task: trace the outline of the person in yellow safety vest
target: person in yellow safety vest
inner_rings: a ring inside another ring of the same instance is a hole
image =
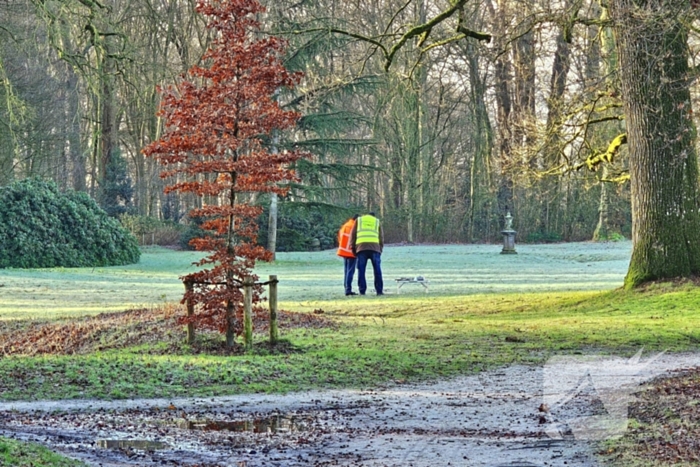
[[[356,257],[352,250],[351,243],[351,238],[358,215],[357,214],[343,224],[338,233],[338,247],[337,255],[344,259],[344,280],[345,296],[357,295],[352,290],[352,283],[356,266]]]
[[[374,285],[377,295],[383,295],[383,281],[381,267],[381,254],[383,250],[384,243],[383,238],[383,231],[380,222],[376,217],[374,213],[370,212],[369,214],[358,217],[355,227],[352,233],[351,242],[352,250],[357,258],[358,282],[358,286],[360,295],[365,295],[367,287],[365,274],[367,262],[371,261],[373,269],[374,279]]]

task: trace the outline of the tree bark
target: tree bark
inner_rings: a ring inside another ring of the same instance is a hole
[[[277,233],[278,221],[278,195],[274,192],[270,194],[270,203],[268,221],[268,229],[267,250],[271,252],[273,262],[276,258]],[[272,154],[278,154],[279,135],[275,130],[273,137],[273,144],[271,150]]]
[[[275,260],[276,254],[277,232],[278,210],[278,195],[275,193],[271,193],[268,223],[268,231],[267,248],[273,255],[272,259]]]
[[[632,288],[653,280],[692,276],[700,272],[700,217],[698,213],[698,170],[695,146],[696,132],[692,119],[688,58],[687,27],[690,18],[684,18],[690,11],[689,2],[674,0],[612,0],[610,5],[619,55],[620,77],[625,109],[629,145],[633,230],[633,252],[625,282],[625,288]]]
[[[596,54],[598,59],[603,58],[602,64],[606,86],[606,90],[611,91],[615,89],[615,83],[612,77],[616,68],[617,60],[614,41],[611,28],[607,26],[601,26],[598,31],[600,47],[599,49],[601,53]],[[610,239],[611,233],[609,218],[609,211],[610,207],[608,187],[609,169],[607,163],[603,163],[600,185],[601,190],[599,200],[598,221],[592,237],[593,241],[606,241]],[[605,24],[610,19],[607,4],[600,3],[600,16],[601,23]]]
[[[556,37],[556,48],[552,63],[549,94],[547,104],[546,138],[543,151],[543,164],[545,171],[559,165],[562,151],[563,109],[564,105],[567,80],[571,66],[571,50],[570,46],[572,25],[568,23],[559,25]],[[559,221],[563,214],[566,187],[562,185],[566,182],[560,177],[546,176],[540,184],[540,223],[538,227],[541,233],[545,235],[557,231]],[[564,0],[563,7],[567,14],[574,14],[569,12],[571,0]]]
[[[78,191],[86,191],[86,178],[87,172],[85,164],[85,156],[81,148],[80,133],[80,122],[81,112],[78,91],[78,77],[71,68],[66,67],[69,79],[66,84],[66,117],[68,134],[67,138],[69,146],[69,164],[72,169],[71,178],[71,182],[73,190]]]
[[[497,195],[498,211],[499,217],[509,211],[513,210],[513,182],[512,175],[508,170],[512,157],[512,136],[511,119],[512,103],[509,88],[509,74],[507,58],[503,54],[494,63],[495,94],[497,109],[497,124],[499,132],[498,147],[498,156],[500,168],[500,178],[498,184]],[[498,0],[498,12],[492,3],[487,3],[492,17],[496,23],[497,37],[502,35],[505,30],[506,4],[505,0]],[[498,48],[503,47],[497,41]]]
[[[599,206],[598,211],[599,217],[598,222],[593,234],[592,240],[597,242],[608,240],[610,236],[609,221],[609,207],[608,182],[602,180],[600,183],[601,190],[599,200]],[[608,178],[609,172],[607,164],[603,164],[602,173],[602,179],[604,180]]]
[[[493,148],[493,133],[486,102],[486,95],[487,91],[485,81],[480,75],[479,55],[473,44],[469,44],[465,53],[469,71],[471,106],[472,117],[474,124],[474,132],[472,137],[474,142],[474,148],[470,168],[469,191],[468,226],[467,241],[472,241],[490,239],[489,221],[492,201],[491,195],[491,155]]]

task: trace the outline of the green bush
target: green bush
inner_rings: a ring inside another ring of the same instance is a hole
[[[528,234],[525,241],[527,243],[555,243],[562,242],[563,238],[561,234],[557,232],[550,231],[544,232],[539,231],[535,231]]]
[[[136,240],[117,220],[108,216],[86,193],[69,191],[63,194],[53,182],[34,179],[26,179],[0,188],[0,268],[92,267],[131,264],[139,261],[140,253]]]
[[[594,238],[594,241],[605,242],[614,242],[625,241],[628,239],[620,233],[612,231],[608,231],[607,235],[600,235],[596,238]]]
[[[142,216],[126,214],[122,214],[119,218],[122,225],[136,238],[140,245],[150,245],[171,246],[180,244],[181,235],[186,228],[182,225],[168,220],[161,220],[148,216]]]
[[[187,225],[180,235],[180,247],[187,250],[191,250],[194,248],[190,245],[190,241],[195,238],[201,238],[205,236],[209,236],[210,234],[202,229],[201,226],[205,219],[200,217],[193,217],[187,216],[188,221]]]
[[[344,222],[359,210],[353,210],[317,203],[280,202],[278,206],[277,241],[277,252],[298,251],[309,251],[313,249],[312,244],[314,238],[319,239],[320,249],[330,249],[336,246],[337,232]],[[209,235],[199,227],[205,219],[199,218],[189,218],[189,223],[181,235],[180,246],[186,249],[192,249],[188,242],[193,238]],[[256,219],[259,228],[257,244],[267,247],[269,209],[269,205],[265,205],[263,213]]]
[[[311,249],[311,239],[299,231],[285,227],[277,229],[277,251],[307,251]],[[263,245],[267,247],[267,244]]]
[[[277,245],[277,251],[281,252],[288,251],[308,251],[312,249],[312,240],[315,238],[319,240],[321,249],[330,249],[336,246],[337,233],[342,224],[356,212],[362,212],[318,203],[304,203],[280,202],[278,206]],[[264,211],[257,221],[260,228],[258,239],[259,244],[267,247],[269,206],[266,206]]]

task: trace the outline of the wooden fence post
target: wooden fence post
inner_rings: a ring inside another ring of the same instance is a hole
[[[269,310],[270,316],[269,320],[270,342],[273,345],[277,343],[279,339],[277,306],[277,285],[278,283],[276,275],[269,275]]]
[[[254,283],[251,277],[247,276],[244,280],[243,284],[244,288],[244,342],[246,350],[252,349],[253,341],[252,305],[252,290]]]
[[[195,336],[194,323],[190,321],[187,324],[187,343],[191,345],[195,340]],[[186,301],[187,316],[190,318],[194,315],[194,305],[189,297]],[[193,283],[190,281],[184,281],[186,292],[191,292],[193,289]]]

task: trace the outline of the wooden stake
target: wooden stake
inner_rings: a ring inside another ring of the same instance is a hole
[[[195,340],[195,334],[194,323],[190,320],[187,324],[187,343],[191,345]],[[194,314],[194,305],[189,297],[186,301],[187,316],[191,319]],[[184,284],[187,293],[193,291],[193,283],[190,281],[185,281]]]
[[[244,285],[244,342],[246,350],[252,349],[253,343],[253,334],[252,311],[252,290],[254,282],[250,276],[249,276],[244,279],[243,287]]]

